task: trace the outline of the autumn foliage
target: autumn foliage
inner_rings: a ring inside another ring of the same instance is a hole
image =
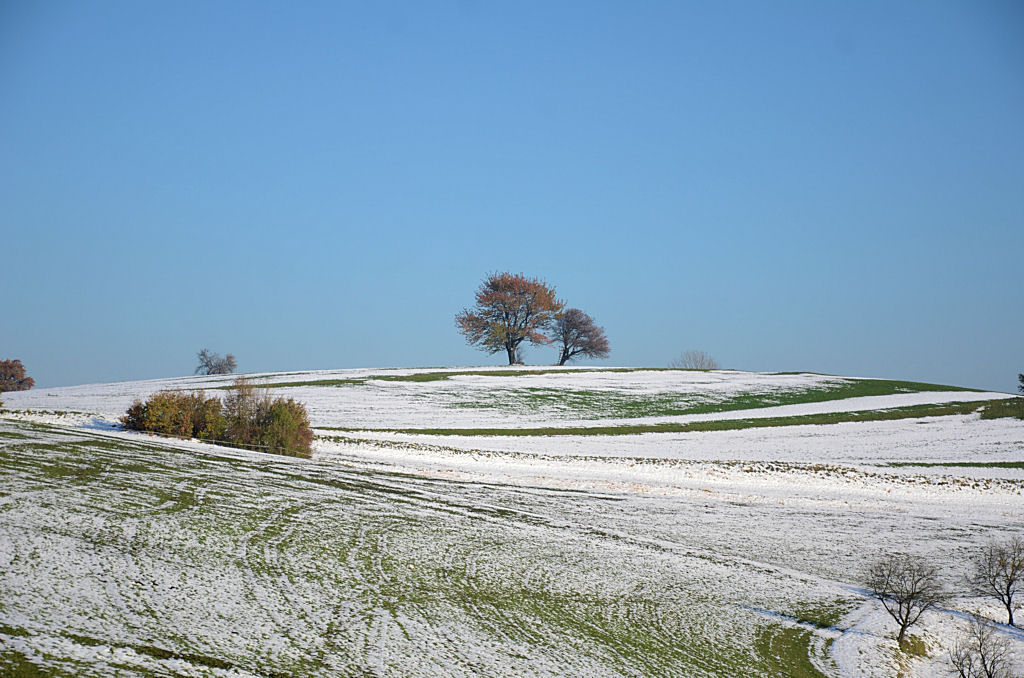
[[[266,391],[257,387],[242,376],[235,381],[231,390],[224,400],[225,435],[234,446],[276,452],[292,456],[309,456],[313,436],[305,406],[292,399],[277,398],[273,400]]]
[[[528,278],[522,274],[495,273],[488,276],[481,284],[476,293],[476,304],[472,310],[465,309],[456,316],[456,326],[470,344],[478,347],[492,354],[505,351],[510,365],[518,362],[520,344],[525,341],[535,344],[548,344],[552,340],[545,334],[565,305],[555,297],[555,289],[537,278]]]
[[[595,358],[605,358],[609,355],[610,347],[603,328],[598,326],[590,316],[579,309],[571,308],[557,315],[552,330],[551,339],[560,349],[558,365],[563,365],[568,361],[580,356]]]
[[[144,402],[137,400],[131,405],[121,422],[126,429],[151,432],[178,437],[219,440],[223,436],[224,429],[220,400],[215,397],[206,397],[201,392],[161,391],[152,395]]]
[[[292,399],[272,398],[265,392],[243,378],[238,378],[223,402],[217,397],[207,397],[202,392],[161,391],[150,396],[146,401],[136,400],[130,407],[121,422],[125,429],[149,432],[184,438],[196,438],[243,448],[294,456],[310,457],[313,435],[305,407]]]
[[[34,386],[34,380],[30,377],[26,376],[25,369],[20,360],[4,360],[0,362],[0,392],[28,390]]]

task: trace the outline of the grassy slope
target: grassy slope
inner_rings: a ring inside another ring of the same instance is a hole
[[[616,520],[628,517],[630,503],[568,491],[545,493],[541,508],[519,488],[456,483],[312,462],[278,461],[245,455],[179,451],[171,446],[116,440],[44,426],[0,422],[0,500],[0,540],[13,544],[14,560],[1,570],[0,637],[0,675],[103,675],[108,669],[78,655],[84,648],[116,648],[123,659],[105,661],[128,675],[161,675],[177,660],[200,670],[233,668],[267,676],[426,671],[448,675],[519,675],[572,664],[585,674],[821,676],[809,657],[817,614],[793,617],[804,626],[781,625],[735,611],[735,598],[771,608],[757,596],[777,578],[733,564],[718,577],[754,579],[751,589],[719,599],[696,561],[652,553],[648,545],[625,543]],[[819,389],[741,395],[713,403],[686,398],[547,389],[514,389],[527,407],[547,408],[567,399],[579,410],[620,417],[708,412],[917,391],[970,390],[912,382],[853,380]],[[671,425],[524,429],[403,429],[399,432],[444,435],[618,435],[649,432],[705,431],[963,414],[982,410],[982,416],[1021,416],[1020,400],[914,406],[884,410]],[[431,382],[455,375],[522,376],[531,370],[384,375],[373,380]],[[272,386],[361,386],[366,380],[325,380]],[[211,616],[211,602],[220,628],[239,629],[239,638],[191,622]],[[33,553],[71,554],[74,565],[41,561]],[[19,642],[38,648],[26,654]]]
[[[803,404],[862,397],[933,391],[969,391],[970,389],[914,382],[885,380],[847,380],[839,382],[832,382],[817,388],[795,389],[775,389],[722,397],[716,395],[696,393],[675,393],[635,394],[606,391],[581,391],[547,388],[516,389],[510,398],[475,399],[458,403],[460,407],[476,409],[506,409],[532,411],[540,411],[546,408],[564,408],[580,418],[634,418],[713,413],[778,406]]]
[[[781,574],[711,556],[668,553],[630,534],[650,521],[643,502],[583,493],[440,481],[353,467],[206,449],[190,451],[38,425],[0,421],[0,482],[6,502],[0,503],[0,540],[9,543],[10,559],[0,571],[0,675],[162,675],[178,661],[197,669],[234,668],[263,676],[392,674],[527,675],[569,670],[579,675],[771,676],[786,666],[807,667],[807,636],[783,631],[733,604],[771,605],[762,592],[779,583]],[[103,661],[89,658],[89,649],[102,650]]]

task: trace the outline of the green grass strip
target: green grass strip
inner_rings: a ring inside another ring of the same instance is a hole
[[[897,467],[951,467],[974,468],[992,468],[1015,469],[1024,469],[1024,461],[997,461],[993,462],[889,462],[888,466]]]
[[[773,623],[758,631],[754,644],[754,648],[770,670],[772,675],[787,676],[794,678],[827,678],[813,664],[810,657],[812,632],[806,629],[784,627]]]
[[[806,425],[824,425],[840,423],[894,420],[913,418],[971,414],[1000,400],[959,403],[929,404],[885,409],[775,417],[693,422],[583,427],[495,428],[399,428],[395,429],[379,428],[317,427],[321,430],[330,430],[348,432],[361,431],[443,436],[549,436],[630,435],[649,433],[675,433],[736,430],[752,428]]]
[[[1012,417],[1024,419],[1024,397],[1016,397],[999,400],[994,402],[983,410],[981,417],[986,419]]]
[[[510,398],[474,399],[453,403],[456,407],[472,409],[491,409],[510,411],[539,411],[546,407],[572,410],[582,419],[626,419],[714,413],[838,400],[858,397],[885,396],[904,393],[971,390],[955,387],[917,382],[868,379],[843,379],[805,388],[778,388],[723,397],[715,397],[707,393],[675,392],[640,394],[548,388],[518,388]]]

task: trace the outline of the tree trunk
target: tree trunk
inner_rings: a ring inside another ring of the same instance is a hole
[[[1008,603],[1006,606],[1008,613],[1008,623],[1011,627],[1015,626],[1014,622],[1013,611],[1013,607],[1011,603]]]
[[[506,344],[507,355],[508,357],[509,365],[515,365],[515,347],[510,344]]]
[[[558,362],[558,366],[562,366],[566,363],[569,356],[567,351],[563,348],[560,355],[560,361]]]
[[[907,627],[901,625],[897,640],[899,646],[902,650],[904,643],[904,638]]]

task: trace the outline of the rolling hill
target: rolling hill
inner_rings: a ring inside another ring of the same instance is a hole
[[[961,580],[973,554],[989,540],[1024,534],[1024,420],[1012,417],[1011,396],[929,384],[820,375],[618,368],[435,368],[343,370],[248,375],[274,392],[306,403],[317,434],[314,459],[304,460],[119,431],[117,420],[133,400],[167,387],[223,392],[234,377],[192,377],[4,393],[0,424],[0,673],[5,675],[276,676],[309,675],[450,676],[845,676],[946,675],[946,653],[971,612],[1001,620],[997,603],[965,594]],[[872,557],[896,550],[923,555],[939,565],[953,596],[911,629],[917,654],[897,650],[892,622],[864,590],[861,573]],[[1001,625],[1018,672],[1024,669],[1024,634]]]

